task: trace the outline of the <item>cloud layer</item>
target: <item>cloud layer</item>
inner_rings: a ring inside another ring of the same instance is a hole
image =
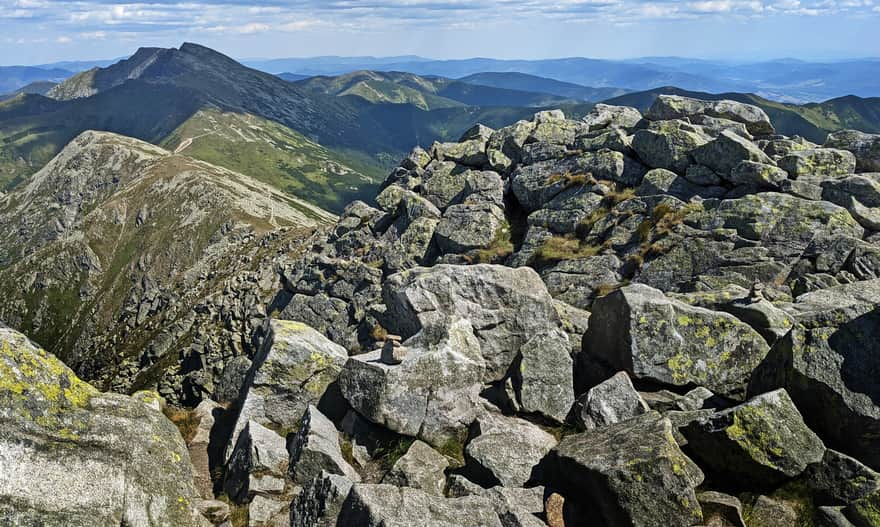
[[[317,35],[319,40],[335,35],[372,34],[399,35],[402,49],[415,28],[429,26],[432,32],[491,32],[493,28],[512,27],[552,28],[564,23],[567,28],[579,25],[610,35],[608,28],[678,22],[755,23],[772,19],[820,18],[872,19],[875,23],[880,17],[880,0],[692,0],[683,2],[667,0],[482,0],[307,0],[246,2],[242,0],[201,0],[177,2],[169,0],[123,3],[106,0],[0,0],[0,43],[21,47],[34,44],[65,45],[94,41],[135,42],[219,38],[232,39],[261,35]]]

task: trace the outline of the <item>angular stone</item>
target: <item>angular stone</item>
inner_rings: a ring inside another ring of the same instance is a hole
[[[645,114],[646,118],[653,120],[679,119],[702,115],[727,119],[745,124],[749,132],[756,135],[773,134],[775,131],[768,116],[763,110],[756,106],[729,100],[707,101],[673,95],[660,95]]]
[[[744,160],[732,168],[727,179],[735,185],[744,185],[759,188],[769,188],[774,189],[779,188],[782,182],[787,179],[788,174],[783,170],[774,165],[748,160]]]
[[[241,432],[227,464],[224,488],[227,495],[237,503],[249,502],[258,491],[265,490],[265,486],[275,488],[271,483],[259,481],[265,478],[281,479],[281,486],[283,490],[283,477],[287,472],[289,459],[285,438],[266,428],[254,421],[249,421]]]
[[[422,490],[427,493],[438,496],[444,496],[446,481],[445,471],[449,466],[449,460],[444,456],[423,442],[416,440],[402,457],[396,461],[391,470],[382,478],[382,483],[394,485],[400,487],[409,487]]]
[[[476,249],[488,247],[498,236],[499,230],[506,225],[503,209],[494,204],[483,203],[481,204],[463,204],[450,206],[445,212],[434,233],[437,244],[444,253],[463,253]]]
[[[583,340],[584,353],[617,371],[626,370],[635,378],[676,386],[701,385],[718,394],[733,398],[743,398],[752,372],[761,362],[768,351],[768,345],[757,332],[731,315],[685,304],[667,297],[660,291],[641,284],[633,284],[596,300],[590,321],[590,326]]]
[[[609,150],[589,152],[559,160],[555,159],[518,168],[511,176],[511,189],[519,202],[529,211],[540,209],[545,204],[561,193],[572,188],[572,185],[581,185],[580,180],[587,180],[586,175],[590,174],[595,180],[606,180],[616,182],[624,182],[626,174],[625,170],[626,162],[623,154]],[[566,178],[565,176],[581,176],[581,178]]]
[[[330,385],[334,383],[348,356],[346,350],[328,339],[322,334],[302,323],[271,319],[269,336],[256,356],[246,385],[239,415],[229,445],[228,454],[237,440],[238,434],[249,420],[284,431],[293,429],[309,405],[319,403]]]
[[[478,418],[474,427],[479,434],[469,442],[465,449],[465,456],[472,479],[488,487],[499,485],[506,487],[520,487],[533,480],[533,472],[541,460],[558,442],[554,437],[537,426],[521,419],[486,413]]]
[[[595,514],[595,520],[608,525],[690,527],[702,521],[702,513],[694,490],[703,480],[703,475],[699,468],[683,454],[674,440],[670,421],[652,412],[625,421],[580,434],[567,436],[549,453],[543,473],[546,484]]]
[[[841,130],[829,134],[823,146],[829,148],[846,150],[852,152],[856,158],[856,171],[861,172],[880,172],[880,134],[869,134],[854,130]]]
[[[290,527],[336,527],[336,520],[343,502],[349,493],[353,483],[343,476],[322,472],[319,476],[306,483],[291,505],[290,516]]]
[[[685,174],[690,163],[690,153],[696,148],[708,142],[708,138],[699,133],[689,130],[685,127],[679,128],[670,127],[669,129],[661,131],[655,130],[639,130],[633,136],[632,147],[641,161],[651,168],[661,168],[673,171],[678,174]]]
[[[186,527],[204,526],[204,521],[194,504],[198,495],[193,485],[192,467],[183,439],[177,429],[154,405],[159,396],[154,392],[148,397],[143,393],[137,398],[101,392],[80,379],[63,363],[31,342],[22,335],[0,324],[0,487],[0,523],[7,525],[36,525],[74,527],[113,526],[122,524],[155,527],[171,525]]]
[[[776,343],[752,381],[750,394],[783,387],[788,391],[811,428],[819,433],[830,447],[853,456],[876,470],[880,469],[880,453],[875,439],[880,435],[880,387],[876,373],[880,369],[880,280],[870,280],[827,288],[800,296],[795,303],[785,308],[795,317],[797,324],[786,336]]]
[[[834,503],[845,505],[866,497],[875,492],[880,491],[880,474],[862,464],[856,459],[831,449],[827,449],[822,460],[808,466],[802,476],[802,480],[819,496],[823,503]]]
[[[478,496],[469,496],[458,498],[445,498],[433,496],[417,489],[380,484],[355,484],[344,502],[337,523],[340,526],[379,527],[407,527],[417,525],[427,527],[503,527],[489,499]]]
[[[855,173],[856,161],[855,157],[850,151],[826,148],[816,148],[812,149],[795,151],[781,158],[777,162],[778,166],[784,170],[793,178],[809,175],[827,177],[839,177]]]
[[[730,131],[722,131],[715,139],[693,150],[690,154],[696,162],[711,169],[725,177],[744,160],[773,166],[774,162],[753,143]]]
[[[360,477],[354,468],[344,459],[339,442],[338,432],[332,422],[314,406],[309,406],[303,415],[298,431],[288,447],[290,457],[289,476],[296,482],[303,484],[319,476],[323,472],[340,475],[353,482],[360,481]]]
[[[577,422],[587,430],[591,430],[629,419],[648,412],[650,408],[640,394],[635,390],[629,377],[625,372],[620,372],[592,388],[578,400],[580,409],[576,416]]]
[[[733,496],[713,491],[705,491],[696,495],[703,511],[704,526],[709,527],[747,527],[742,516],[742,505],[739,499]]]
[[[392,366],[383,364],[380,359],[381,350],[351,357],[345,365],[339,379],[340,387],[345,398],[356,411],[368,420],[404,435],[418,437],[435,446],[440,446],[451,440],[461,441],[476,414],[485,366],[478,342],[469,323],[461,320],[441,329],[442,335],[433,334],[429,343],[424,345],[415,338],[403,343],[410,350],[401,364]]]
[[[200,403],[193,413],[193,419],[198,423],[192,438],[188,439],[187,446],[193,466],[193,478],[196,489],[201,497],[209,500],[214,497],[212,476],[211,472],[212,462],[216,462],[213,458],[213,453],[211,447],[211,435],[216,421],[215,414],[219,415],[224,411],[221,405],[206,399]]]
[[[595,105],[591,111],[583,118],[583,122],[589,126],[590,131],[611,128],[632,128],[642,120],[642,115],[637,109],[625,106],[615,106],[600,103]]]
[[[736,407],[718,412],[706,418],[692,423],[683,430],[692,452],[708,467],[746,485],[758,481],[771,485],[799,475],[812,463],[820,461],[826,451],[822,441],[804,423],[800,413],[784,389],[759,395]]]

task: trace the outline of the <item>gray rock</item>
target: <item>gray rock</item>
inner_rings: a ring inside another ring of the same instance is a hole
[[[276,518],[281,521],[285,520],[287,515],[282,513],[287,505],[284,501],[277,500],[262,496],[256,496],[250,504],[248,508],[248,527],[268,527],[271,525],[275,525],[274,521]]]
[[[285,438],[254,421],[249,421],[239,435],[235,446],[227,463],[224,490],[229,497],[238,503],[250,502],[259,491],[273,490],[283,490],[284,484],[283,478],[287,472],[289,459]],[[272,480],[281,480],[281,489]]]
[[[866,497],[880,489],[880,474],[862,464],[856,459],[831,449],[827,449],[822,460],[818,462],[810,464],[803,473],[802,479],[819,497],[823,503],[833,503],[845,505]]]
[[[880,295],[880,280],[870,280],[827,288],[799,296],[796,302],[785,309],[795,317],[797,324],[785,337],[776,343],[752,381],[749,392],[756,393],[784,386],[798,406],[810,427],[821,435],[829,446],[853,456],[875,469],[880,469],[880,452],[876,447],[876,438],[880,432],[880,384],[875,373],[880,367],[880,312],[877,308]]]
[[[781,183],[787,179],[788,174],[783,170],[773,165],[751,160],[744,160],[732,168],[727,179],[735,185],[744,185],[757,188],[767,188],[776,189],[780,187]]]
[[[494,170],[505,172],[515,164],[521,162],[522,147],[536,125],[530,121],[520,121],[512,125],[499,129],[490,136],[487,146],[487,156],[490,164]]]
[[[645,114],[646,118],[653,120],[679,119],[703,115],[727,119],[745,124],[750,133],[757,135],[774,134],[774,129],[769,118],[763,110],[756,106],[729,100],[705,101],[686,97],[671,95],[660,95]]]
[[[344,459],[339,442],[338,432],[332,422],[314,406],[309,406],[303,415],[298,431],[288,447],[290,457],[289,476],[296,482],[303,484],[320,476],[322,472],[344,476],[348,480],[355,482],[361,481],[357,471]]]
[[[637,196],[646,196],[669,195],[684,201],[688,201],[695,196],[710,197],[722,197],[727,191],[720,187],[702,187],[694,184],[685,178],[665,169],[653,169],[647,173],[636,191]]]
[[[800,523],[801,519],[796,508],[796,504],[784,499],[773,498],[761,495],[757,499],[750,509],[749,519],[750,525],[782,527],[797,527]]]
[[[484,203],[480,204],[468,204],[452,205],[446,210],[435,231],[435,239],[441,250],[445,253],[464,253],[472,250],[488,247],[498,236],[499,230],[506,225],[503,209],[494,204]]]
[[[583,340],[584,353],[616,370],[625,370],[635,378],[677,386],[693,384],[704,386],[718,394],[733,398],[743,398],[752,372],[761,362],[769,348],[761,336],[750,327],[729,314],[692,306],[666,297],[662,292],[641,284],[633,284],[596,300],[590,321],[590,326]]]
[[[290,512],[290,527],[336,527],[336,520],[342,505],[354,483],[343,476],[322,472],[319,476],[306,483],[291,505]]]
[[[387,278],[383,293],[391,322],[388,329],[407,338],[420,333],[423,341],[430,343],[435,340],[431,333],[446,334],[446,328],[460,318],[469,321],[478,346],[476,352],[486,366],[481,378],[485,382],[500,381],[510,376],[512,365],[516,364],[512,377],[523,409],[529,412],[537,412],[557,421],[563,421],[574,400],[567,337],[561,330],[561,321],[551,298],[537,273],[529,268],[514,269],[493,265],[458,266],[439,265],[431,268],[416,268]]]
[[[698,524],[702,519],[702,513],[694,490],[703,480],[703,474],[697,466],[683,454],[673,439],[671,422],[652,412],[625,421],[580,434],[565,437],[548,456],[544,470],[545,483],[591,512],[595,521],[607,525],[654,526],[658,525],[688,527]]]
[[[610,128],[631,128],[637,125],[642,119],[641,113],[635,108],[624,106],[615,106],[600,103],[594,106],[592,110],[583,118],[583,122],[589,126],[590,131],[597,130],[602,130]]]
[[[807,150],[800,150],[792,152],[777,161],[778,166],[784,170],[793,178],[808,175],[827,177],[839,177],[854,173],[856,164],[855,156],[850,151],[826,148],[816,148]]]
[[[488,413],[479,417],[474,425],[478,435],[469,442],[465,449],[465,457],[473,480],[483,483],[487,488],[498,484],[507,487],[520,487],[533,480],[533,472],[540,461],[557,443],[554,437],[537,426],[521,419]]]
[[[713,186],[720,185],[723,180],[719,175],[710,168],[696,164],[688,166],[688,167],[684,175],[684,178],[694,184],[704,186]]]
[[[456,143],[434,143],[432,150],[435,158],[440,161],[451,161],[466,166],[477,168],[481,168],[488,164],[488,158],[486,154],[486,149],[488,137],[479,136],[475,138]]]
[[[633,184],[633,181],[627,179],[625,158],[623,154],[609,150],[589,152],[559,160],[555,159],[518,168],[511,176],[511,189],[519,202],[529,211],[540,209],[545,204],[561,193],[572,188],[572,185],[581,186],[586,182],[588,173],[596,180],[605,180]],[[582,176],[579,178],[563,177],[567,175],[572,176]]]
[[[742,161],[749,161],[766,165],[774,165],[773,161],[750,141],[730,131],[722,131],[715,139],[693,150],[690,154],[696,162],[713,170],[724,177],[729,175]]]
[[[480,346],[470,324],[462,319],[440,329],[442,336],[435,330],[429,342],[424,344],[417,339],[411,339],[404,342],[409,351],[401,364],[392,366],[381,363],[379,350],[351,357],[345,365],[339,379],[341,391],[348,403],[361,415],[371,421],[401,434],[420,438],[433,445],[440,446],[451,440],[461,441],[475,416],[486,363],[480,354]]]
[[[712,491],[702,491],[697,496],[703,511],[703,524],[707,527],[747,527],[742,515],[742,504],[738,498],[718,492]]]
[[[591,430],[629,419],[648,412],[650,408],[640,394],[635,390],[629,377],[625,372],[620,372],[592,388],[578,400],[580,409],[577,415],[578,424],[587,430]]]
[[[171,525],[194,527],[206,524],[194,504],[198,495],[192,483],[192,467],[184,442],[175,426],[155,407],[159,395],[143,393],[136,398],[115,394],[103,394],[80,379],[63,363],[16,332],[0,324],[0,481],[0,522],[9,525],[84,527],[125,524],[152,527]]]
[[[466,169],[450,161],[444,162],[432,162],[426,169],[422,181],[420,194],[441,210],[452,204],[459,194],[464,190]]]
[[[212,464],[211,437],[215,422],[215,412],[218,416],[224,411],[221,405],[210,400],[204,400],[193,411],[193,418],[197,423],[195,433],[187,442],[187,447],[193,467],[193,481],[197,491],[201,497],[210,500],[214,497],[211,469]]]
[[[856,158],[856,171],[861,172],[880,172],[880,135],[876,134],[869,134],[854,130],[842,130],[829,134],[823,146],[826,148],[832,148],[846,150],[852,152]]]
[[[690,154],[696,148],[707,143],[710,139],[703,134],[688,127],[672,122],[664,128],[640,130],[635,133],[632,142],[632,147],[641,161],[651,168],[661,168],[673,171],[678,174],[684,174],[691,163]]]
[[[429,494],[444,497],[446,482],[445,470],[449,467],[449,460],[444,456],[423,442],[416,440],[402,457],[395,462],[391,469],[382,479],[382,483],[394,485],[400,487],[408,487],[420,489]]]
[[[759,481],[771,485],[799,475],[812,463],[820,461],[826,451],[822,441],[804,424],[802,416],[785,390],[778,390],[755,397],[736,407],[718,412],[706,418],[692,423],[683,430],[692,452],[708,467],[736,481],[746,485]]]
[[[289,321],[271,320],[269,337],[255,358],[253,367],[246,384],[239,414],[229,445],[228,455],[238,438],[238,434],[249,420],[279,429],[283,432],[293,429],[309,405],[318,404],[330,385],[334,383],[348,355],[345,349],[329,340],[322,334],[302,323]]]
[[[420,490],[405,487],[401,488],[390,485],[354,484],[343,505],[336,525],[367,527],[409,527],[415,525],[427,527],[503,527],[489,499],[478,496],[469,496],[458,498],[445,498],[433,496]]]
[[[880,230],[880,174],[868,173],[832,180],[824,181],[820,184],[822,188],[821,197],[826,200],[846,208],[855,219],[864,227],[873,230]]]

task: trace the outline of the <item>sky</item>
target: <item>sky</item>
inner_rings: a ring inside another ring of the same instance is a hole
[[[738,60],[785,58],[821,60],[880,56],[880,40],[876,36],[880,13],[880,0],[698,0],[679,2],[664,0],[387,0],[309,0],[249,2],[242,0],[153,0],[142,3],[122,3],[99,0],[0,0],[0,65],[40,64],[66,60],[111,59],[130,55],[140,46],[178,47],[184,41],[200,43],[239,59],[302,57],[326,55],[359,56],[418,55],[437,59],[479,57],[531,59],[578,56],[615,59],[652,56],[674,56]]]

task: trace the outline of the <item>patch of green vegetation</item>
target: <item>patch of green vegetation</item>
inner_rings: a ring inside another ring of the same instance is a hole
[[[477,251],[473,260],[477,263],[498,263],[514,252],[514,247],[511,236],[511,228],[506,224],[499,227],[492,242],[485,248]]]
[[[384,176],[376,163],[369,164],[362,158],[328,149],[285,126],[253,115],[206,109],[198,112],[162,141],[161,145],[172,151],[179,149],[182,154],[250,176],[332,212],[340,212],[348,202],[358,199],[369,201]]]
[[[404,456],[415,440],[414,438],[402,436],[396,440],[386,445],[380,447],[375,450],[373,457],[379,460],[385,470],[390,470],[399,459]]]
[[[548,237],[534,255],[534,259],[536,263],[548,263],[565,260],[572,260],[581,259],[597,255],[602,250],[601,246],[592,245],[570,234],[560,235]]]

